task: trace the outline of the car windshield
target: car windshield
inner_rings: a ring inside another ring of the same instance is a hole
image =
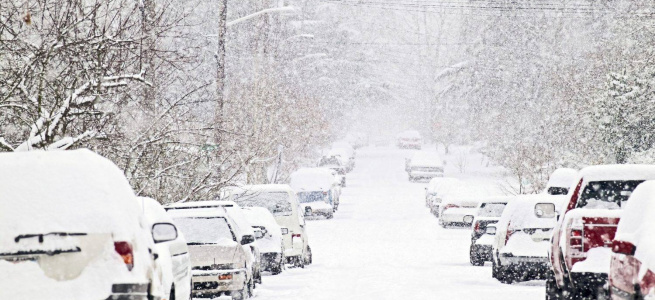
[[[583,191],[577,203],[577,208],[602,209],[618,209],[622,206],[622,202],[627,200],[636,187],[644,181],[599,181],[595,182],[590,182]]]
[[[331,157],[327,158],[323,158],[319,163],[319,166],[339,166],[341,165],[339,159],[335,157]]]
[[[240,207],[263,207],[267,209],[275,216],[288,216],[292,214],[292,208],[288,192],[267,192],[259,191],[257,192],[247,192],[237,195],[234,200]]]
[[[221,217],[182,217],[178,218],[175,218],[175,223],[183,234],[189,245],[216,244],[229,244],[235,242],[236,238],[227,222],[225,218]]]
[[[506,203],[483,203],[480,208],[478,212],[478,216],[485,217],[501,217],[501,216],[506,205]]]
[[[314,191],[316,192],[299,192],[298,194],[299,202],[301,203],[305,203],[316,202],[325,201],[325,198],[323,192],[319,191]]]

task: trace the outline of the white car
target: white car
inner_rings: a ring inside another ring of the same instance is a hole
[[[240,233],[239,227],[223,207],[207,207],[203,208],[181,208],[167,211],[186,238],[191,256],[192,271],[193,297],[231,296],[233,299],[240,300],[252,295],[254,284],[253,272],[250,266],[252,260],[250,250],[245,246],[254,242],[255,236]]]
[[[568,192],[570,187],[575,184],[575,180],[577,179],[579,170],[568,168],[559,168],[554,171],[549,178],[547,185],[544,192],[551,195],[566,195]]]
[[[143,208],[147,227],[151,229],[153,238],[155,252],[158,257],[155,261],[156,270],[161,279],[162,289],[164,295],[169,295],[168,299],[183,299],[187,300],[191,299],[191,267],[190,256],[186,240],[181,232],[177,230],[172,218],[166,212],[159,202],[153,199],[144,197],[139,197]]]
[[[283,234],[284,246],[285,251],[284,255],[288,262],[300,267],[304,266],[312,263],[312,253],[305,227],[304,210],[301,209],[295,191],[286,185],[267,184],[269,185],[252,185],[229,189],[224,197],[237,203],[242,207],[263,207],[268,209],[273,215],[278,224],[287,230],[287,234]]]
[[[276,221],[274,217],[268,209],[263,207],[245,207],[243,210],[246,217],[253,227],[259,229],[262,235],[258,241],[260,252],[263,271],[269,271],[274,275],[281,273],[286,262],[283,237],[281,228]]]
[[[426,189],[426,204],[430,209],[431,213],[439,218],[440,206],[442,201],[444,197],[450,189],[456,188],[462,185],[462,181],[456,178],[446,177],[438,177],[432,179]]]
[[[305,213],[305,216],[322,216],[331,219],[338,207],[339,203],[339,199],[337,196],[338,183],[336,183],[332,174],[329,170],[322,168],[303,168],[291,174],[290,185],[293,190],[296,191],[301,207]]]
[[[409,162],[407,167],[408,169],[409,180],[414,181],[420,179],[431,179],[437,177],[444,177],[444,162],[438,154],[434,152],[418,151],[412,157]]]
[[[252,285],[253,290],[256,286],[256,283],[261,283],[261,265],[259,248],[252,225],[247,220],[238,204],[232,201],[197,201],[199,202],[180,203],[169,205],[164,208],[168,211],[175,210],[195,209],[206,208],[223,208],[227,213],[236,227],[234,230],[243,236],[253,237],[252,241],[248,243],[242,243],[242,245],[246,251],[251,254],[247,260],[247,264],[252,273],[253,278]]]
[[[513,201],[509,202],[496,226],[496,232],[492,252],[492,276],[502,282],[507,283],[537,279],[543,279],[549,267],[548,258],[548,250],[550,246],[550,239],[553,234],[553,229],[557,223],[557,216],[567,199],[566,196],[541,195],[520,195]],[[493,226],[489,224],[488,228]]]
[[[154,290],[160,286],[154,273],[153,238],[145,223],[141,206],[122,171],[110,161],[88,150],[67,151],[40,151],[13,153],[0,153],[0,215],[0,299],[48,299],[52,300],[101,299],[134,299],[145,300],[151,297],[164,297],[162,291]]]
[[[480,197],[476,197],[455,195],[447,195],[443,201],[441,202],[439,216],[439,224],[444,228],[452,225],[463,226],[470,226],[474,220],[474,217],[477,212],[477,208],[480,201]]]
[[[423,143],[423,139],[421,135],[418,131],[414,130],[408,130],[401,133],[397,136],[397,146],[402,149],[412,148],[420,150]]]
[[[355,161],[354,150],[351,148],[337,147],[339,148],[332,148],[328,153],[326,156],[331,157],[337,157],[341,159],[342,163],[346,168],[346,172],[350,172],[354,169],[355,165]]]

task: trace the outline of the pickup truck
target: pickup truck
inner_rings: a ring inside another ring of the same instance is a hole
[[[647,180],[655,179],[655,165],[604,165],[584,168],[578,175],[578,179],[568,195],[570,199],[563,212],[558,217],[558,223],[554,230],[549,255],[552,271],[547,273],[546,292],[546,299],[559,299],[606,298],[608,291],[608,277],[611,255],[611,248],[621,214],[621,209],[634,189],[641,183]]]

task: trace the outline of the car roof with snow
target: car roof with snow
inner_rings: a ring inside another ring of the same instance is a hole
[[[443,161],[438,153],[434,152],[424,151],[418,151],[414,153],[411,159],[411,165],[442,166],[443,166]]]
[[[296,192],[311,191],[325,191],[330,190],[335,182],[335,178],[331,170],[324,168],[302,168],[291,174],[290,183],[291,188]]]
[[[428,189],[429,191],[433,191],[440,188],[445,185],[455,185],[463,183],[460,179],[451,177],[436,177],[432,179],[431,179],[428,185]]]
[[[539,218],[535,213],[535,205],[542,203],[551,203],[555,205],[556,211],[562,212],[561,211],[568,199],[567,195],[558,195],[556,196],[544,194],[538,194],[534,195],[518,195],[515,200],[509,202],[502,214],[499,224],[507,226],[508,222],[511,222],[511,227],[516,228],[552,228],[558,220],[555,217],[551,218]]]
[[[67,151],[40,151],[0,153],[0,197],[4,200],[0,201],[0,245],[10,240],[12,244],[15,235],[57,232],[100,233],[110,232],[118,239],[130,239],[134,236],[136,228],[140,228],[139,221],[143,216],[142,210],[130,185],[121,170],[111,161],[89,150],[82,149]]]
[[[551,175],[547,183],[547,188],[552,187],[557,187],[568,188],[575,184],[575,181],[578,175],[579,170],[568,168],[557,168]]]
[[[229,207],[239,207],[234,201],[212,200],[207,201],[199,201],[189,202],[177,203],[169,204],[164,207],[167,211],[170,210],[195,209],[200,208],[206,208]]]
[[[141,203],[143,207],[144,214],[148,223],[152,225],[157,222],[171,222],[172,218],[166,212],[166,211],[159,202],[154,199],[147,197],[138,197],[138,199]]]
[[[618,165],[603,165],[586,167],[580,171],[579,176],[583,178],[586,182],[595,181],[631,180],[646,180],[655,179],[655,165],[633,164],[628,164]]]
[[[227,213],[227,212],[224,208],[216,207],[211,208],[190,209],[178,210],[168,210],[167,212],[173,219],[178,218],[198,218],[217,217],[230,218]]]
[[[250,222],[252,226],[262,226],[266,227],[270,231],[275,231],[279,234],[281,234],[280,227],[273,216],[268,209],[261,207],[244,207],[242,209],[246,219]]]
[[[483,204],[490,203],[508,203],[515,200],[517,196],[498,196],[494,197],[488,197],[482,198],[479,202],[479,207]]]

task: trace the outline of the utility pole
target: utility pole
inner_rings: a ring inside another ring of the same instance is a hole
[[[217,127],[216,134],[216,141],[219,156],[221,156],[223,149],[223,139],[222,134],[224,119],[224,111],[225,101],[224,97],[225,79],[226,36],[227,30],[227,0],[219,0],[219,8],[218,15],[219,19],[217,36],[218,44],[216,55],[217,68],[216,72],[216,97],[217,99],[215,115],[215,123]]]

